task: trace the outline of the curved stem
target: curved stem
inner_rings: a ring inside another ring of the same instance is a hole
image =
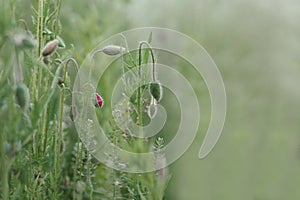
[[[41,54],[42,48],[42,44],[43,34],[42,36],[43,28],[43,14],[44,0],[39,0],[38,3],[38,15],[36,35],[38,40],[38,47],[36,53],[36,57],[39,58]],[[32,96],[32,100],[37,100],[39,95],[40,84],[42,76],[42,69],[39,69],[37,64],[36,66],[35,64],[33,74],[33,78],[31,84]],[[37,84],[37,88],[36,86]]]
[[[58,173],[59,167],[59,156],[62,150],[61,147],[62,142],[63,138],[63,112],[64,108],[65,92],[65,87],[64,84],[61,90],[60,98],[59,113],[59,128],[58,132],[55,136],[55,146],[54,165],[54,176],[56,180],[58,181],[59,177],[59,171]],[[72,60],[70,59],[68,59],[65,64],[63,70],[63,77],[65,80],[67,73],[68,63]],[[58,182],[56,182],[55,186],[56,184],[57,186]],[[55,191],[56,193],[56,190]]]
[[[142,46],[145,45],[149,48],[151,54],[152,60],[152,67],[153,65],[152,72],[152,78],[154,82],[156,80],[156,76],[155,61],[154,54],[152,49],[150,45],[150,44],[145,41],[141,41],[139,45],[139,57],[138,70],[139,82],[142,80],[141,79],[141,74],[142,56]],[[142,126],[142,115],[141,108],[142,104],[141,99],[142,101],[141,94],[141,87],[140,83],[139,84],[138,93],[138,107],[139,121],[139,125]]]
[[[26,31],[28,32],[29,31],[28,26],[25,20],[24,19],[20,19],[17,21],[23,24]]]
[[[139,66],[141,66],[141,53],[142,45],[146,45],[149,49],[151,54],[152,60],[152,67],[153,65],[152,72],[152,78],[154,82],[156,79],[156,72],[155,63],[155,59],[153,51],[151,46],[148,42],[144,41],[143,40],[140,44],[139,49]]]

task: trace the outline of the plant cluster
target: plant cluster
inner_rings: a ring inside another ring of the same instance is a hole
[[[129,132],[118,127],[112,118],[110,122],[110,131],[107,135],[112,142],[122,148],[137,152],[154,151],[158,171],[142,174],[133,174],[111,169],[98,162],[86,148],[78,136],[73,121],[75,117],[72,105],[72,85],[79,67],[77,62],[73,55],[74,49],[72,45],[67,46],[61,36],[62,26],[59,18],[61,10],[61,0],[38,0],[38,4],[32,7],[32,28],[28,26],[31,22],[17,18],[15,1],[1,0],[0,11],[0,168],[0,199],[163,199],[166,186],[169,179],[168,171],[165,167],[166,160],[163,151],[164,146],[162,137],[144,140],[135,137]],[[133,94],[113,107],[113,112],[124,111],[129,112],[132,120],[141,128],[145,123],[145,119],[154,117],[156,113],[156,107],[162,96],[162,88],[156,77],[154,54],[150,45],[151,41],[151,35],[146,43],[141,41],[138,52],[126,52],[126,48],[112,45],[106,47],[101,51],[108,56],[121,55],[124,60],[122,67],[123,72],[130,70],[136,71],[135,81],[142,83],[143,76],[141,70],[142,65],[147,64],[151,55],[153,66],[152,71],[153,81],[149,84],[141,84]],[[104,106],[104,98],[96,92],[94,99],[95,110]],[[126,163],[119,163],[114,152],[108,152],[115,164],[126,167]],[[125,80],[125,86],[130,88],[130,84]],[[122,113],[118,116],[122,117]]]

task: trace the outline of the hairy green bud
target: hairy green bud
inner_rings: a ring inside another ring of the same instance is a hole
[[[26,85],[25,84],[21,84],[17,86],[16,91],[16,99],[18,104],[22,109],[26,110],[28,108],[30,99],[29,92],[29,91]]]
[[[152,82],[150,84],[150,92],[151,94],[158,103],[161,100],[162,96],[162,87],[160,83],[156,81]]]

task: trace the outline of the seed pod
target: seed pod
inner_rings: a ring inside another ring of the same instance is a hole
[[[26,85],[25,84],[21,84],[17,86],[16,91],[16,99],[18,104],[22,109],[27,110],[27,109],[29,105],[29,101],[30,97],[29,95],[29,91]]]
[[[104,102],[103,98],[97,93],[96,92],[95,105],[94,103],[95,107],[100,107],[101,108],[103,106]]]
[[[161,100],[162,96],[162,88],[160,83],[156,81],[152,82],[150,84],[150,92],[151,94],[158,103]]]
[[[42,52],[42,54],[44,57],[49,55],[51,54],[57,49],[59,42],[56,38],[55,40],[53,40],[47,43],[43,49]]]
[[[105,46],[102,50],[102,52],[108,55],[112,56],[120,54],[125,51],[125,48],[120,46],[114,45],[107,45],[109,46]]]

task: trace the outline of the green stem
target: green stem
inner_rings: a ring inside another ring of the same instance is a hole
[[[14,80],[16,84],[17,83],[23,82],[24,78],[23,80],[23,68],[21,62],[20,63],[21,51],[20,53],[16,47],[15,49],[16,58],[17,66],[17,70],[13,73],[16,73],[16,80]]]
[[[43,120],[45,121],[43,128],[44,131],[41,133],[43,133],[42,138],[42,153],[45,155],[47,144],[48,137],[48,133],[49,123],[45,123],[47,122],[47,118],[49,118],[50,112],[50,107],[48,106],[46,111],[45,111]]]
[[[141,137],[143,128],[142,111],[141,108],[142,107],[141,88],[141,70],[142,58],[141,54],[142,48],[143,43],[140,43],[139,50],[139,55],[138,72],[138,80],[139,78],[138,83],[139,83],[138,86],[138,97],[137,101],[138,105],[137,104],[138,115],[139,125],[140,129],[139,127],[139,133]]]
[[[87,172],[88,170],[87,176],[88,176],[87,178],[90,192],[89,190],[89,199],[92,200],[93,200],[93,196],[94,190],[92,180],[92,176],[91,178],[92,173],[91,169],[92,165],[91,154],[88,153],[88,150],[87,153],[88,159],[87,163],[88,165],[87,168],[88,166]]]
[[[40,58],[41,53],[42,49],[43,37],[42,32],[43,34],[43,16],[44,0],[39,0],[38,3],[38,7],[37,26],[36,35],[38,42],[38,47],[36,53],[36,57],[39,58]],[[42,76],[42,69],[37,66],[39,65],[35,65],[34,67],[33,74],[33,78],[31,83],[32,99],[33,100],[38,100],[39,92],[41,84]],[[37,84],[37,88],[36,86]]]
[[[64,84],[63,83],[60,95],[59,114],[59,129],[57,133],[55,135],[55,140],[54,138],[55,144],[54,165],[54,176],[56,180],[55,187],[56,187],[55,192],[56,194],[57,192],[57,182],[59,178],[59,163],[60,165],[59,158],[60,154],[62,149],[61,150],[61,146],[63,139],[63,113],[64,109],[65,93],[66,88]],[[63,68],[63,80],[66,80],[67,74],[68,65],[72,60],[77,66],[77,62],[72,58],[69,58],[65,63],[64,67]]]
[[[44,9],[44,0],[41,0],[39,1],[40,5],[39,11],[40,13],[38,14],[39,18],[39,24],[37,32],[38,40],[38,46],[37,57],[40,57],[43,45],[43,27],[44,19],[43,15]],[[38,76],[38,95],[40,95],[42,82],[43,74],[43,70],[42,68],[38,68],[39,73]]]
[[[144,41],[143,40],[140,44],[139,53],[140,58],[141,56],[141,51],[142,45],[144,45],[148,46],[149,49],[151,54],[152,62],[152,78],[154,82],[156,79],[156,72],[155,63],[155,59],[153,51],[151,46],[148,42]],[[141,65],[139,62],[139,66]],[[138,61],[141,62],[141,60]]]
[[[11,22],[15,25],[16,24],[16,20],[14,19],[16,19],[15,14],[16,6],[15,5],[15,1],[12,1],[11,6],[12,6],[11,9],[12,17],[11,18]]]
[[[1,26],[0,32],[1,36],[5,36],[4,35],[6,28],[6,22],[5,24],[6,20],[6,11],[5,13],[6,7],[6,1],[4,0],[1,1],[2,5],[1,3],[1,9],[0,7],[1,11],[1,19],[3,20],[1,24],[2,28]],[[0,47],[2,47],[2,43],[1,45]],[[3,42],[4,44],[5,39]]]
[[[81,158],[79,158],[80,154],[80,139],[78,136],[77,140],[77,144],[76,157],[74,169],[74,180],[73,195],[73,200],[77,199],[76,198],[76,185],[78,178],[77,179],[78,171],[78,167],[80,167],[79,159]]]
[[[117,187],[116,189],[116,184],[115,184],[117,180],[116,179],[117,175],[116,177],[116,171],[113,167],[112,169],[113,179],[113,199],[116,199],[116,191]],[[115,167],[117,163],[116,158],[116,153],[115,148],[117,145],[117,138],[114,138],[114,142],[113,153],[113,159],[114,165]]]
[[[64,108],[65,92],[65,87],[63,84],[60,95],[59,114],[59,129],[57,133],[55,135],[55,145],[54,164],[54,176],[56,180],[55,187],[55,192],[57,195],[58,191],[57,192],[58,187],[57,186],[59,178],[59,166],[60,164],[59,157],[62,149],[61,148],[62,141],[63,137],[62,138],[63,132],[63,112]],[[67,70],[67,66],[68,62],[67,61],[65,67],[64,65],[64,70],[63,75],[64,79],[66,78]]]
[[[3,175],[2,178],[2,196],[3,200],[8,200],[9,198],[9,186],[8,181],[9,177],[8,176],[11,166],[13,162],[13,159],[7,159],[6,162],[5,162],[1,164],[2,168]]]
[[[142,105],[142,90],[141,86],[142,80],[142,75],[141,71],[142,63],[142,46],[145,45],[150,49],[152,59],[153,69],[153,78],[155,81],[155,61],[153,52],[150,45],[146,42],[144,41],[139,44],[138,63],[138,85],[138,89],[137,106],[138,118],[139,132],[139,136],[142,137],[143,133],[143,119],[142,114],[143,116]],[[141,152],[145,150],[145,147],[142,140],[139,140],[137,144],[137,148],[139,152]]]
[[[42,146],[42,153],[44,154],[46,150],[46,147],[48,135],[48,126],[49,124],[47,118],[48,120],[49,114],[50,106],[48,105],[43,114],[42,123],[43,123],[42,125],[42,129],[41,134],[42,132],[42,142],[41,140],[42,144],[41,144]],[[45,89],[47,90],[49,85],[48,81],[49,77],[47,75],[46,78]]]
[[[142,46],[144,45],[148,46],[149,49],[151,54],[152,60],[153,71],[152,72],[152,78],[154,82],[156,80],[156,76],[155,61],[154,54],[150,45],[150,44],[144,41],[141,41],[139,45],[139,55],[138,72],[139,79],[138,92],[138,111],[139,121],[140,131],[140,135],[142,135],[143,120],[142,119],[142,94],[141,81],[142,77],[141,73],[142,57]]]
[[[4,143],[4,136],[1,132],[0,137],[0,163],[1,161],[0,167],[1,171],[2,193],[1,197],[5,200],[8,199],[9,190],[8,179],[7,174],[8,176],[8,172],[6,168],[6,161],[3,148],[4,148],[3,141]]]

